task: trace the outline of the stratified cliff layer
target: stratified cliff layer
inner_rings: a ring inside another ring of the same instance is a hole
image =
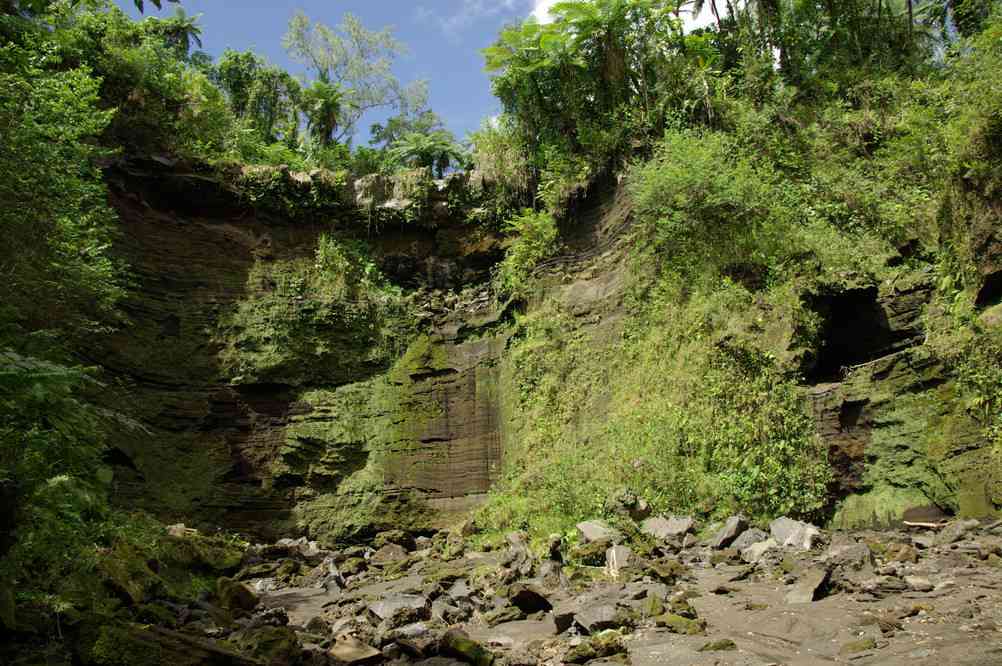
[[[320,174],[293,174],[277,169],[211,178],[154,163],[117,165],[107,171],[122,229],[118,252],[133,270],[134,285],[124,308],[130,322],[93,347],[91,360],[107,369],[105,403],[132,416],[137,423],[117,428],[111,455],[117,501],[173,519],[276,536],[302,531],[326,540],[360,537],[382,528],[435,526],[476,505],[502,473],[506,446],[517,434],[507,353],[518,313],[556,302],[590,346],[607,350],[620,336],[630,278],[631,208],[621,188],[597,194],[578,211],[578,231],[565,239],[565,253],[539,267],[536,294],[525,302],[498,303],[489,290],[490,269],[503,253],[502,239],[476,223],[476,196],[464,177],[397,184],[370,179],[349,187]],[[960,514],[983,515],[1002,502],[1002,492],[989,473],[983,434],[953,395],[950,371],[923,353],[923,313],[932,293],[929,276],[919,271],[907,280],[803,296],[824,323],[816,349],[794,351],[792,335],[776,337],[776,352],[800,371],[836,476],[837,524],[853,525],[895,517],[911,506],[933,503]],[[375,292],[368,283],[339,285],[335,291],[317,281],[318,248],[331,236],[365,251],[338,259],[353,273],[379,272],[388,282]]]

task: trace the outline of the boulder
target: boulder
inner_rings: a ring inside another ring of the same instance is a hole
[[[580,539],[583,543],[604,542],[617,542],[622,541],[623,535],[617,530],[608,525],[605,521],[599,520],[592,520],[579,523],[576,526]]]
[[[502,561],[501,564],[509,567],[519,575],[524,576],[529,576],[533,568],[533,559],[526,540],[526,536],[520,532],[514,532],[506,535],[506,540],[509,544],[509,548]]]
[[[781,547],[789,547],[804,551],[811,550],[821,535],[820,529],[812,525],[785,517],[780,517],[770,523],[770,530],[772,537]]]
[[[935,544],[940,546],[949,545],[960,541],[973,529],[979,526],[979,521],[975,520],[957,520],[949,523],[937,536],[935,540]]]
[[[606,570],[611,577],[618,578],[622,571],[637,564],[637,558],[633,551],[628,547],[620,545],[616,545],[609,548],[606,552]]]
[[[373,564],[382,565],[403,561],[408,558],[408,551],[402,546],[395,543],[388,543],[377,550],[370,559]]]
[[[252,611],[258,605],[259,601],[258,595],[245,584],[226,578],[220,578],[217,583],[217,595],[221,606],[228,610]]]
[[[857,543],[853,544],[832,545],[825,556],[825,560],[830,566],[857,571],[873,567],[875,563],[872,551],[865,543]]]
[[[767,552],[778,548],[777,542],[771,538],[753,544],[745,548],[741,552],[741,557],[743,561],[751,564],[759,562]]]
[[[671,613],[667,613],[656,618],[656,625],[660,627],[664,627],[673,633],[685,635],[697,635],[702,634],[705,630],[706,626],[705,622],[699,619],[692,619]]]
[[[646,519],[642,523],[640,528],[642,533],[646,534],[660,540],[665,540],[673,537],[677,537],[692,532],[695,526],[695,521],[690,517],[676,517],[666,518],[661,516]]]
[[[510,602],[524,613],[530,614],[542,611],[548,611],[552,609],[552,605],[549,601],[541,592],[531,585],[523,584],[516,584],[510,588],[509,597]]]
[[[407,551],[413,550],[416,546],[414,537],[410,534],[401,530],[390,530],[381,532],[372,540],[372,547],[378,549],[391,544],[400,546]]]
[[[742,533],[749,527],[743,516],[731,516],[722,527],[710,538],[709,545],[715,549],[722,549],[727,547]]]
[[[823,597],[830,577],[830,570],[826,568],[812,568],[805,572],[786,595],[786,603],[796,604],[810,603]]]
[[[646,500],[630,490],[623,490],[609,497],[606,503],[606,509],[611,512],[628,517],[635,521],[640,521],[649,517],[651,512],[650,505]]]
[[[428,599],[420,595],[402,594],[398,594],[385,597],[368,605],[368,610],[376,617],[380,620],[385,620],[393,617],[402,611],[410,610],[420,613],[428,610],[429,604]]]
[[[574,621],[590,635],[608,629],[615,629],[633,624],[634,618],[632,612],[628,609],[622,608],[612,602],[605,601],[590,604],[580,608],[574,613]]]
[[[916,576],[905,576],[904,581],[913,592],[929,592],[933,591],[934,587],[933,583],[927,578]]]
[[[750,528],[742,533],[731,543],[729,547],[741,551],[757,543],[765,541],[770,538],[768,533],[756,528]]]

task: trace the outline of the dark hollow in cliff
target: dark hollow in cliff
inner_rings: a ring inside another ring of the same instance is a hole
[[[987,308],[1002,303],[1002,271],[997,271],[986,276],[983,284],[977,295],[975,302],[975,306],[980,309]]]
[[[878,301],[878,288],[872,287],[818,295],[811,298],[811,307],[822,316],[824,322],[819,337],[818,351],[812,366],[807,369],[806,378],[809,384],[842,381],[846,368],[873,360],[887,354],[895,341],[886,313]]]

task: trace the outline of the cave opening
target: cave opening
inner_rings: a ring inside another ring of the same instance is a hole
[[[998,271],[988,275],[983,284],[976,297],[975,304],[976,308],[981,309],[987,308],[1002,303],[1002,271]]]
[[[817,295],[812,297],[810,305],[823,319],[816,356],[810,359],[804,375],[809,384],[817,384],[842,381],[846,368],[877,359],[886,354],[894,344],[893,335],[886,314],[878,302],[878,291],[876,287],[871,287]]]

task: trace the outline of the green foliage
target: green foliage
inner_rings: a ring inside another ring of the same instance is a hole
[[[631,185],[639,216],[653,224],[658,251],[670,256],[670,262],[680,270],[705,271],[709,267],[722,268],[731,262],[744,261],[770,266],[777,250],[776,245],[791,215],[775,174],[766,163],[755,163],[743,156],[729,135],[716,132],[702,133],[683,131],[668,133],[657,149],[654,157],[634,171]]]
[[[314,258],[258,262],[248,276],[248,297],[220,321],[219,337],[224,346],[220,356],[233,383],[283,383],[297,386],[316,382],[337,383],[384,368],[402,345],[406,344],[409,321],[406,304],[398,290],[387,283],[361,246],[342,243],[329,236],[321,236]]]
[[[719,516],[738,509],[762,517],[786,513],[813,517],[827,506],[831,471],[804,397],[766,350],[763,335],[734,335],[746,322],[767,319],[770,306],[758,308],[745,290],[733,285],[693,292],[685,279],[667,276],[641,298],[645,304],[634,311],[621,342],[613,343],[578,329],[570,316],[549,306],[520,321],[519,336],[504,372],[511,440],[506,453],[505,474],[482,513],[484,524],[499,530],[528,528],[536,536],[565,531],[578,521],[607,513],[607,499],[624,486],[651,502],[655,510]],[[784,296],[779,292],[770,298],[778,305]]]
[[[292,75],[251,52],[238,52],[227,48],[212,71],[212,77],[225,92],[234,114],[253,130],[256,137],[266,146],[280,145],[287,150],[293,150],[298,144],[299,120],[299,109],[302,103],[302,93],[300,84]],[[284,163],[279,160],[269,163]]]
[[[513,239],[507,250],[504,260],[495,269],[494,281],[496,291],[502,294],[512,296],[526,296],[530,284],[530,280],[533,270],[540,261],[555,254],[559,247],[557,243],[558,229],[553,216],[545,212],[535,212],[527,208],[523,213],[509,220],[505,226],[506,230],[513,235]]]
[[[443,177],[446,170],[451,166],[461,166],[466,162],[467,157],[464,150],[456,144],[451,133],[445,130],[438,130],[430,133],[408,132],[391,144],[388,154],[389,158],[409,167],[425,167],[434,170],[438,178]]]
[[[106,154],[92,140],[104,130],[113,114],[96,108],[99,83],[87,68],[50,69],[57,61],[51,44],[39,34],[25,47],[10,43],[0,50],[0,138],[5,148],[0,155],[0,195],[6,203],[0,211],[0,275],[7,289],[0,315],[0,324],[7,325],[13,320],[32,330],[56,324],[53,328],[82,332],[93,330],[108,320],[115,301],[121,296],[120,269],[107,251],[114,234],[114,217],[106,202],[106,191],[95,161]]]
[[[494,205],[489,214],[498,219],[504,219],[532,202],[535,185],[535,172],[529,148],[521,138],[511,116],[503,114],[494,121],[486,121],[478,131],[472,133],[469,138],[472,145],[471,160],[476,174],[483,187],[492,194],[489,199]]]

